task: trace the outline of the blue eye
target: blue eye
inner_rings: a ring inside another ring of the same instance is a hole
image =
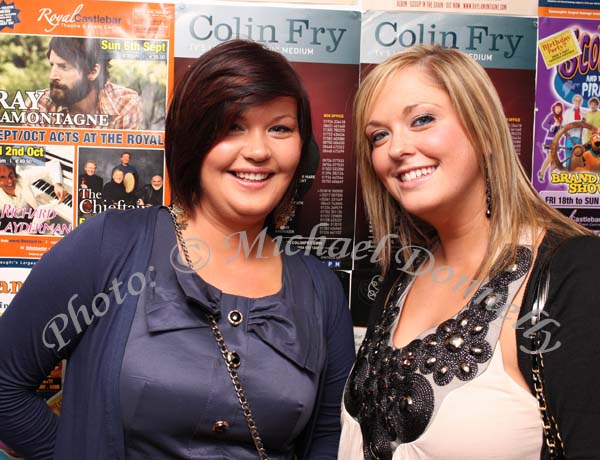
[[[369,139],[371,144],[373,145],[385,138],[385,137],[389,135],[390,134],[386,131],[377,131],[371,135]]]
[[[417,127],[426,125],[434,121],[434,117],[430,115],[421,115],[414,119],[412,125]]]

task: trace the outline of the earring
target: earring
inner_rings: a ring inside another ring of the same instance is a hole
[[[486,174],[486,204],[487,202],[486,209],[486,218],[491,219],[492,213],[492,202],[491,191],[491,187],[489,179]]]

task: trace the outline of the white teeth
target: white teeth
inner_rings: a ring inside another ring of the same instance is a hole
[[[436,167],[425,167],[427,168],[422,168],[410,171],[411,172],[405,173],[400,175],[400,181],[404,182],[416,179],[425,176],[432,174],[435,171]]]
[[[254,173],[236,172],[235,175],[239,178],[244,180],[255,181],[261,181],[265,180],[268,176],[268,174],[266,173]]]

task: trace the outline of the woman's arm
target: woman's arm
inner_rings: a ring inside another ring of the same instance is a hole
[[[600,239],[596,237],[580,237],[568,241],[554,255],[550,268],[550,290],[546,308],[550,314],[548,318],[557,322],[548,323],[545,329],[552,334],[547,348],[558,347],[544,354],[545,385],[547,397],[551,412],[556,418],[566,451],[566,456],[569,460],[600,459],[600,440],[597,435],[600,424],[600,370],[599,366],[600,348]]]
[[[67,358],[80,339],[87,326],[84,316],[78,312],[82,303],[88,306],[97,292],[98,266],[104,218],[99,216],[91,219],[68,235],[47,253],[36,265],[0,320],[0,439],[28,459],[52,459],[58,418],[48,407],[44,399],[38,396],[36,390],[42,381],[62,358]]]
[[[326,311],[324,318],[325,336],[327,349],[326,366],[321,377],[321,385],[319,403],[313,416],[314,424],[310,445],[307,445],[303,458],[309,460],[336,460],[341,429],[340,425],[341,405],[344,386],[354,361],[355,355],[352,321],[347,300],[339,281],[334,273],[324,268],[319,273],[322,278],[320,282],[324,291],[317,293]]]

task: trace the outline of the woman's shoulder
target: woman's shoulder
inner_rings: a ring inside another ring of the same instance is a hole
[[[154,207],[130,209],[124,210],[110,209],[86,219],[83,223],[79,225],[65,238],[56,245],[77,244],[97,244],[103,248],[124,247],[132,244],[148,231],[153,231],[156,218],[162,207]]]
[[[347,304],[346,296],[340,279],[332,269],[327,266],[325,262],[312,255],[305,254],[304,251],[295,253],[286,253],[285,251],[281,254],[291,271],[291,282],[297,285],[301,285],[302,281],[311,284],[321,302],[327,305]]]
[[[577,236],[565,239],[553,248],[550,254],[549,273],[550,289],[548,295],[549,306],[554,315],[573,316],[584,318],[583,311],[597,310],[597,300],[600,295],[600,284],[598,276],[600,272],[600,238],[593,236]]]
[[[596,236],[585,235],[568,238],[556,243],[551,251],[550,270],[554,277],[562,274],[561,278],[565,276],[571,277],[581,272],[586,272],[600,268],[600,238]]]
[[[142,228],[150,222],[154,221],[160,212],[168,212],[166,207],[162,206],[150,206],[148,207],[137,207],[126,209],[116,209],[110,208],[89,218],[82,224],[77,227],[94,225],[97,226],[125,226],[131,229]]]
[[[283,251],[281,254],[287,264],[293,267],[305,269],[308,275],[319,284],[319,282],[326,283],[336,281],[338,279],[334,272],[326,264],[326,263],[314,256],[299,250],[296,252]]]

